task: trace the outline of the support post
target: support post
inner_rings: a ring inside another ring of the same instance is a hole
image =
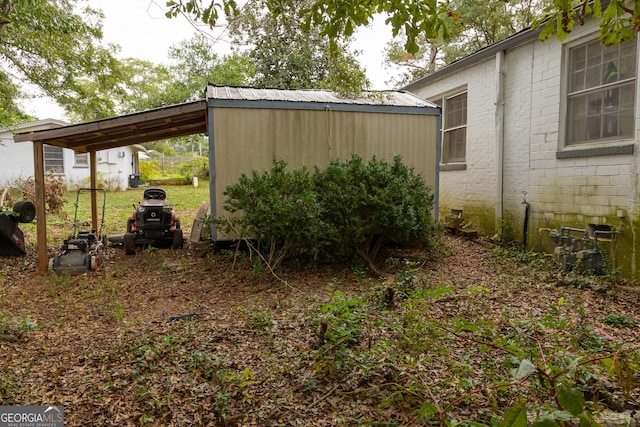
[[[90,187],[93,189],[97,188],[97,160],[96,151],[89,151],[90,175]],[[91,207],[92,229],[96,231],[96,234],[99,230],[98,223],[97,194],[97,191],[91,191]]]
[[[48,257],[46,235],[46,207],[45,202],[46,192],[44,174],[44,147],[42,142],[33,142],[34,158],[34,169],[35,195],[36,216],[37,238],[37,257],[38,255],[37,272],[40,274],[46,274],[48,267]]]

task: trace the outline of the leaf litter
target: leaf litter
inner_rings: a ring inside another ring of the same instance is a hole
[[[256,426],[421,425],[459,419],[488,423],[514,403],[519,390],[506,391],[496,386],[509,381],[509,368],[514,370],[517,380],[536,371],[527,363],[506,367],[515,354],[532,356],[543,346],[550,366],[560,346],[605,352],[615,343],[638,360],[640,287],[615,281],[595,290],[587,285],[594,279],[580,279],[552,269],[533,268],[498,254],[490,243],[443,236],[444,250],[433,260],[418,250],[393,250],[387,256],[399,266],[392,279],[371,277],[356,268],[297,268],[278,272],[278,278],[256,270],[247,254],[211,252],[200,248],[147,250],[128,258],[120,248],[107,248],[106,268],[84,276],[38,276],[34,249],[24,258],[5,258],[0,269],[0,348],[4,356],[0,361],[0,405],[65,405],[65,426],[203,425]],[[628,385],[618,385],[603,371],[589,380],[599,383],[600,399],[617,410],[639,410],[640,389],[637,371],[627,374]],[[397,261],[411,260],[410,275]]]

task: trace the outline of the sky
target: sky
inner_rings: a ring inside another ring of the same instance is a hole
[[[133,57],[158,63],[169,63],[168,52],[170,47],[190,37],[198,31],[203,32],[213,38],[218,54],[228,54],[231,48],[230,41],[223,28],[211,29],[203,24],[195,26],[183,17],[169,19],[164,16],[166,0],[88,0],[88,4],[97,9],[101,9],[105,16],[102,22],[104,35],[102,42],[119,45],[121,49],[119,57]],[[369,28],[360,29],[356,35],[353,47],[362,52],[358,59],[366,71],[374,90],[390,89],[386,83],[390,78],[390,71],[383,67],[384,49],[391,36],[391,28],[385,26],[382,18],[376,20]],[[25,105],[26,111],[40,119],[49,118],[65,120],[64,111],[52,102],[30,102]]]

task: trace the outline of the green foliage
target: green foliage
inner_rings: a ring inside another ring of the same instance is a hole
[[[299,17],[302,9],[311,2],[296,0],[283,0],[278,2],[277,11],[269,10],[270,0],[250,0],[244,7],[242,14],[234,18],[230,24],[231,32],[238,45],[249,46],[247,54],[255,68],[255,74],[250,80],[251,86],[263,88],[302,89],[331,89],[340,93],[358,93],[369,86],[365,72],[353,58],[354,54],[349,51],[347,39],[330,41],[316,28],[306,31],[300,28]]]
[[[348,259],[355,253],[372,265],[381,247],[386,243],[403,244],[411,242],[427,243],[435,237],[431,214],[433,197],[421,176],[417,175],[397,157],[390,163],[373,158],[369,163],[364,163],[361,157],[354,155],[349,161],[333,160],[324,172],[316,168],[312,176],[306,168],[288,171],[284,160],[275,160],[271,170],[260,173],[254,171],[251,177],[243,174],[237,184],[229,186],[225,191],[226,200],[225,209],[234,215],[229,218],[219,218],[215,220],[222,229],[239,237],[249,237],[259,240],[262,253],[268,253],[265,260],[274,268],[284,259],[305,256]]]
[[[188,161],[179,166],[179,170],[180,174],[186,177],[186,180],[191,181],[192,177],[204,178],[209,176],[209,158],[205,156],[206,157],[198,157]]]
[[[376,14],[387,15],[386,22],[390,26],[393,36],[405,32],[404,50],[412,55],[420,50],[419,39],[422,35],[428,40],[447,40],[463,26],[472,26],[468,22],[475,14],[469,14],[464,20],[458,4],[465,2],[428,0],[419,2],[408,2],[392,0],[374,0],[366,2],[355,2],[311,0],[299,14],[304,30],[317,29],[333,40],[353,35],[356,28],[370,24]],[[625,0],[613,0],[609,2],[582,0],[553,0],[542,3],[547,5],[542,14],[533,24],[537,27],[542,26],[541,40],[548,39],[555,31],[558,39],[566,39],[576,23],[582,24],[588,16],[602,17],[600,25],[601,40],[605,45],[614,44],[635,38],[635,32],[640,26],[640,5],[635,1],[630,8]],[[186,2],[172,0],[167,3],[170,9],[167,13],[167,17],[175,17],[182,13],[186,13],[210,25],[214,24],[223,10],[226,16],[237,17],[245,12],[238,8],[235,0],[222,0],[210,2],[195,0]],[[475,33],[489,33],[488,24],[495,24],[500,16],[476,14],[481,26]],[[285,14],[282,1],[270,1],[266,4],[274,15]],[[511,12],[518,12],[519,1],[507,1]],[[501,5],[495,4],[491,7],[487,7],[485,2],[483,11],[501,9]]]
[[[326,304],[321,307],[321,312],[324,316],[326,324],[326,331],[321,338],[324,345],[333,346],[353,346],[358,344],[362,338],[365,316],[367,306],[364,300],[356,298],[349,298],[342,292],[336,292],[332,297],[330,303]]]
[[[47,95],[54,99],[70,114],[81,119],[92,119],[113,115],[115,108],[114,100],[124,95],[122,83],[127,78],[122,72],[121,64],[114,58],[114,47],[105,48],[101,45],[102,31],[100,23],[102,14],[88,7],[80,7],[75,0],[34,0],[28,1],[6,0],[0,3],[0,55],[3,59],[0,68],[1,95],[7,103],[8,121],[14,121],[24,116],[15,108],[15,96],[19,94],[15,81],[20,80],[39,88]],[[7,79],[6,75],[14,75],[15,79]]]
[[[353,155],[349,161],[333,160],[324,172],[316,171],[315,186],[319,201],[324,210],[324,220],[328,227],[324,230],[325,238],[334,251],[341,247],[351,247],[366,260],[375,260],[379,250],[386,243],[402,244],[414,241],[427,242],[434,237],[435,228],[431,214],[434,201],[433,196],[420,175],[415,174],[413,168],[404,164],[398,155],[391,163],[373,158],[366,164],[359,155]]]
[[[407,38],[403,30],[399,32],[399,36],[390,41],[385,50],[385,60],[387,64],[399,66],[402,72],[392,78],[393,83],[399,87],[406,85],[443,66],[503,39],[531,25],[533,19],[542,12],[544,6],[550,0],[541,0],[522,2],[498,0],[451,0],[448,4],[448,8],[455,11],[462,26],[453,26],[448,40],[441,37],[430,37],[424,33],[418,34],[415,41],[419,48],[416,52],[408,52],[406,48]]]
[[[506,245],[513,245],[516,241],[516,220],[513,211],[505,210],[501,219],[500,220],[500,225],[499,240],[501,244]]]
[[[601,320],[605,323],[612,325],[619,326],[630,326],[632,327],[637,325],[637,322],[627,316],[615,313],[610,313],[605,316],[603,316]]]
[[[160,160],[147,160],[139,162],[139,166],[140,182],[148,182],[152,176],[161,174],[161,170],[162,168]]]
[[[225,210],[236,215],[229,218],[220,218],[215,221],[229,233],[233,233],[238,237],[249,237],[259,240],[261,252],[268,253],[266,260],[271,266],[277,266],[286,256],[292,256],[302,250],[314,255],[320,248],[322,231],[322,209],[313,190],[311,176],[306,168],[293,171],[286,171],[286,164],[283,160],[275,161],[271,170],[260,173],[253,171],[251,178],[245,174],[241,176],[238,183],[227,188],[224,193],[226,197]]]
[[[172,65],[158,65],[136,59],[127,59],[124,68],[129,75],[137,77],[130,81],[127,88],[130,95],[122,101],[125,110],[130,112],[156,108],[204,98],[203,90],[208,83],[235,86],[249,85],[249,78],[255,74],[254,67],[247,55],[236,53],[221,56],[215,53],[214,42],[202,34],[198,34],[171,47],[168,54],[172,61]],[[153,148],[169,156],[168,149]],[[189,137],[177,138],[178,141],[189,142]]]
[[[19,395],[19,393],[23,386],[21,382],[5,374],[0,374],[0,403],[3,405],[11,405],[16,403],[16,399]]]
[[[23,332],[27,332],[36,329],[38,325],[35,322],[28,318],[23,319],[15,317],[8,313],[4,312],[0,312],[0,337],[9,338],[20,336]]]

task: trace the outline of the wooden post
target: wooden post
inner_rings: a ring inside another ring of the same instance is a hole
[[[34,170],[35,194],[37,238],[37,253],[38,257],[37,272],[41,274],[46,274],[48,267],[48,258],[46,234],[46,207],[45,202],[46,192],[44,174],[44,148],[42,142],[33,142],[34,154]]]
[[[93,189],[97,188],[97,166],[96,151],[89,151],[90,175],[90,187]],[[98,221],[97,196],[97,191],[91,191],[91,203],[92,225],[92,229],[97,233],[99,232]]]

